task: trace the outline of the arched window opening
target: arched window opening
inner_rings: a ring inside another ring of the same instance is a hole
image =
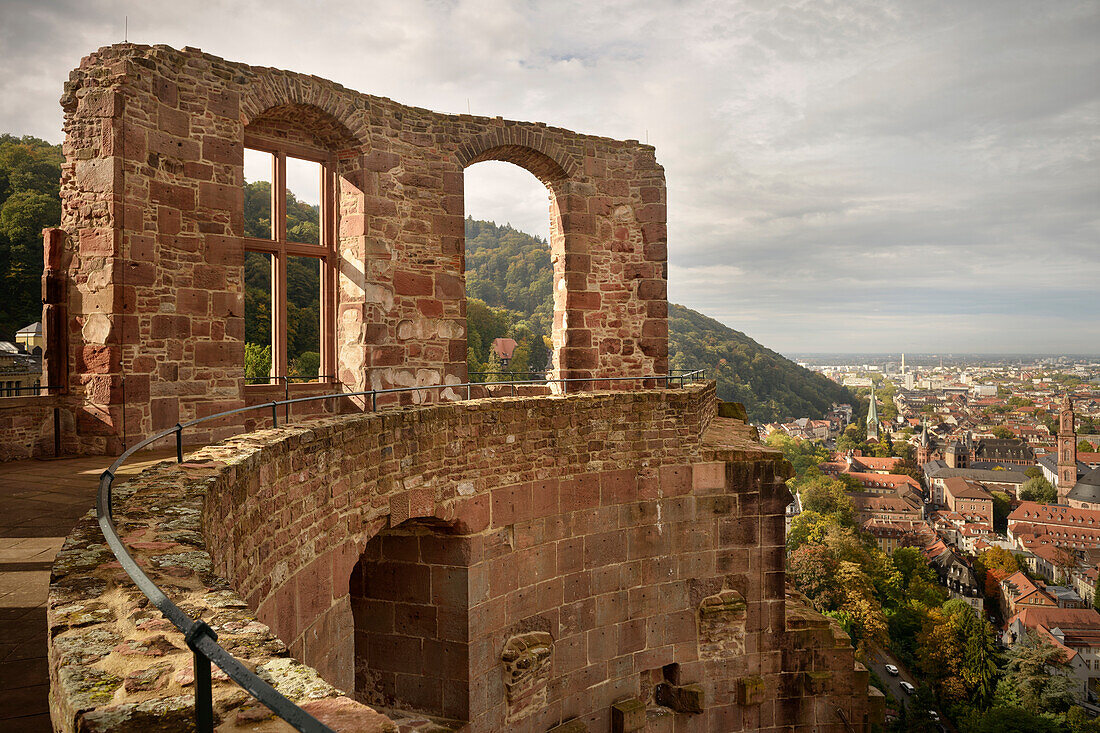
[[[335,373],[334,328],[336,214],[335,205],[337,179],[334,156],[324,149],[246,133],[244,211],[245,249],[245,300],[246,380],[250,383],[329,381]]]
[[[547,201],[554,198],[545,185],[529,171],[510,163],[490,160],[465,168],[465,266],[467,338],[467,368],[470,381],[483,382],[542,379],[552,367],[554,321],[553,276],[550,245],[551,219]]]

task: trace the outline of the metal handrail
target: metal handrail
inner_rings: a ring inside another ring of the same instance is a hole
[[[192,619],[170,599],[141,568],[129,552],[118,535],[112,514],[112,487],[119,468],[134,453],[170,435],[176,435],[177,463],[183,463],[183,430],[198,424],[254,410],[271,409],[273,427],[278,427],[278,406],[284,406],[284,425],[289,422],[290,405],[336,398],[370,397],[372,411],[377,411],[377,396],[425,390],[466,389],[466,398],[470,399],[471,387],[510,386],[515,396],[517,386],[561,384],[565,395],[571,383],[603,383],[634,381],[662,383],[666,389],[677,383],[680,387],[706,377],[704,369],[684,373],[636,377],[574,378],[546,380],[519,380],[510,382],[446,384],[315,395],[242,407],[176,424],[145,439],[126,450],[101,474],[96,503],[97,521],[108,545],[131,580],[183,635],[194,656],[196,729],[201,733],[211,733],[214,728],[212,694],[211,663],[216,664],[235,682],[274,713],[299,731],[306,733],[335,733],[329,727],[292,702],[249,669],[217,643],[217,635],[205,621]]]

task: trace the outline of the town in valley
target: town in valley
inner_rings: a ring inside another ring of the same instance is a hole
[[[1018,695],[1033,660],[1041,659],[1054,674],[1038,681],[1046,701],[1060,697],[1066,726],[1089,719],[1100,709],[1100,598],[1097,593],[1100,564],[1100,358],[1078,357],[891,355],[800,355],[799,363],[853,390],[857,404],[838,404],[823,415],[757,425],[764,442],[785,452],[795,469],[788,515],[788,565],[792,583],[820,609],[839,619],[859,645],[865,662],[901,708],[936,727],[944,713],[963,726]]]

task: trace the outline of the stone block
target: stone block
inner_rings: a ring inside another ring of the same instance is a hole
[[[755,706],[759,705],[764,701],[766,693],[766,686],[763,678],[758,676],[740,677],[737,682],[738,696],[738,703],[743,706]]]
[[[646,724],[646,707],[644,702],[635,698],[614,703],[611,707],[611,733],[628,733],[643,730]]]
[[[394,292],[399,295],[414,296],[431,296],[434,292],[433,279],[431,275],[422,274],[405,271],[394,272],[393,284]]]
[[[705,696],[703,688],[697,684],[691,684],[680,686],[667,683],[659,683],[655,691],[655,700],[658,704],[669,708],[679,713],[698,714],[704,712]]]
[[[704,491],[722,489],[726,488],[725,475],[725,462],[717,462],[697,463],[692,466],[692,486],[695,491]]]
[[[738,402],[730,402],[718,400],[718,416],[726,418],[734,418],[746,423],[748,422],[747,412],[743,404]]]

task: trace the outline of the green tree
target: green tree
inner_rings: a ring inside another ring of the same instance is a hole
[[[890,558],[900,575],[903,590],[907,590],[915,579],[919,578],[931,583],[936,582],[936,575],[929,565],[924,555],[919,549],[912,547],[901,547],[894,550]]]
[[[776,431],[767,436],[764,443],[769,447],[781,450],[787,460],[791,463],[795,473],[795,480],[799,479],[811,473],[819,473],[818,465],[828,460],[829,455],[822,444],[816,442],[794,438],[782,431]]]
[[[991,432],[996,438],[1003,439],[1013,439],[1017,436],[1009,428],[1002,426],[994,426]]]
[[[1001,491],[991,491],[993,502],[994,530],[998,532],[1003,533],[1007,531],[1007,518],[1010,512],[1011,506],[1011,498],[1009,494]]]
[[[835,515],[839,523],[851,525],[853,518],[851,501],[848,495],[848,486],[843,482],[819,473],[815,476],[810,476],[798,483],[798,489],[803,508],[825,514]]]
[[[787,534],[787,554],[788,558],[797,549],[808,542],[820,543],[825,534],[825,530],[833,521],[825,515],[816,512],[802,510],[791,522],[791,527]]]
[[[14,333],[20,328],[41,319],[40,281],[43,265],[42,229],[59,225],[61,212],[59,193],[63,157],[60,148],[33,137],[19,137],[3,134],[0,138],[0,290],[5,294],[0,300],[0,340],[14,340]]]
[[[253,382],[268,379],[271,373],[271,345],[262,346],[254,343],[245,342],[245,376],[248,381]]]
[[[1087,453],[1094,452],[1096,447],[1091,443],[1087,440],[1081,439],[1077,445],[1077,451]]]
[[[1069,665],[1063,650],[1054,646],[1034,633],[1028,632],[1018,644],[1010,650],[1005,668],[1004,683],[1010,694],[1015,696],[1023,708],[1040,712],[1059,714],[1065,712],[1073,705],[1075,684],[1069,677]]]
[[[1000,705],[991,708],[983,713],[973,709],[966,719],[961,720],[959,728],[962,733],[1064,733],[1064,729],[1060,722],[1047,716],[1040,715],[1015,705]]]
[[[508,381],[509,377],[505,372],[505,368],[502,360],[493,349],[490,348],[486,369],[487,373],[485,376],[485,382],[501,382]]]
[[[288,369],[291,376],[306,378],[315,378],[319,376],[320,360],[320,354],[315,351],[305,351],[300,354],[289,364]]]
[[[1026,501],[1031,501],[1048,504],[1053,503],[1057,501],[1057,491],[1046,478],[1041,476],[1037,478],[1031,478],[1022,485],[1019,491],[1019,499]]]

